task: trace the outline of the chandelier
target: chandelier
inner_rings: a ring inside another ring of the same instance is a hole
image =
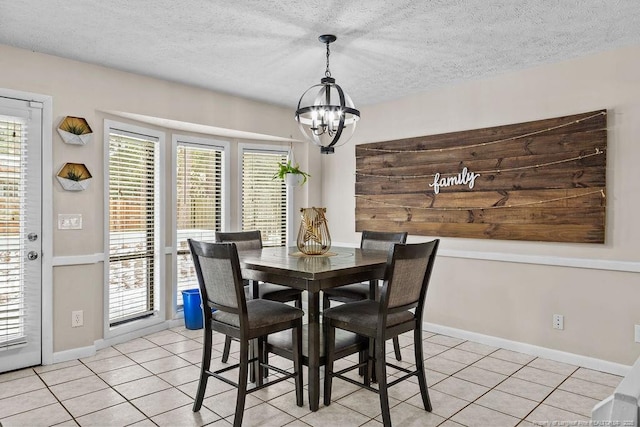
[[[329,154],[334,152],[334,147],[342,145],[348,141],[354,132],[361,113],[355,107],[352,100],[335,81],[330,72],[329,65],[330,49],[329,44],[337,40],[336,35],[320,35],[319,41],[326,44],[326,64],[325,77],[321,79],[321,83],[313,86],[306,90],[299,100],[295,116],[301,131],[307,139],[320,147],[321,153]]]

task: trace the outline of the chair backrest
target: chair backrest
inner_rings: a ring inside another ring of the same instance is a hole
[[[367,249],[388,251],[391,245],[395,243],[406,243],[408,232],[400,232],[396,233],[392,232],[381,232],[364,230],[362,234],[360,249]]]
[[[380,300],[381,311],[394,312],[417,307],[416,315],[421,318],[425,298],[439,243],[439,238],[429,242],[414,244],[395,244],[390,248],[385,277],[381,292]]]
[[[204,242],[188,239],[189,244],[198,280],[202,301],[212,308],[236,314],[246,313],[246,301],[236,243],[218,243]],[[212,310],[204,310],[206,314]]]
[[[253,231],[235,232],[215,232],[215,241],[219,243],[228,243],[233,242],[236,244],[238,252],[239,251],[257,249],[261,249],[262,247],[261,233],[258,229]]]

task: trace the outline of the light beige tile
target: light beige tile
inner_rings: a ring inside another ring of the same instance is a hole
[[[177,356],[171,356],[147,362],[141,364],[144,368],[155,374],[166,372],[186,366],[192,365],[190,363],[183,359]]]
[[[380,399],[378,394],[377,394],[365,389],[361,389],[342,398],[336,401],[340,404],[364,415],[370,418],[374,418],[381,413]],[[400,400],[390,397],[389,398],[389,406],[390,408],[400,403]]]
[[[31,375],[26,377],[3,382],[0,388],[0,399],[2,399],[13,396],[44,388],[46,387],[37,375]]]
[[[440,372],[444,374],[451,375],[465,368],[467,365],[462,363],[450,360],[442,357],[439,354],[424,361],[425,368],[435,371]]]
[[[110,387],[103,380],[96,376],[92,376],[63,383],[50,387],[50,389],[59,400],[62,401]]]
[[[71,419],[71,420],[64,421],[60,423],[54,425],[53,427],[78,427],[79,425],[75,420]]]
[[[206,389],[205,394],[205,398],[209,397],[231,390],[235,390],[234,387],[222,381],[216,379],[211,376],[208,380]],[[199,383],[199,381],[192,381],[192,382],[178,386],[177,388],[192,398],[195,399]]]
[[[58,363],[47,365],[35,366],[32,370],[39,374],[52,371],[70,367],[80,365],[79,361],[74,359],[74,360],[65,361],[65,362]]]
[[[113,388],[127,399],[130,400],[159,391],[171,388],[170,384],[155,376],[151,376],[128,382],[115,386]]]
[[[433,343],[423,340],[423,346],[422,344],[423,352],[423,357],[428,358],[442,353],[451,347],[444,346],[439,344]]]
[[[331,395],[332,401],[336,401],[345,396],[356,391],[362,388],[354,384],[349,383],[340,379],[334,378],[332,382],[332,386]],[[324,384],[322,381],[320,389],[321,390],[320,395],[323,396]],[[307,393],[308,386],[305,386],[305,393]],[[306,375],[305,379],[309,377]],[[307,384],[306,380],[304,384]]]
[[[520,421],[520,419],[475,404],[471,404],[453,416],[452,420],[469,427],[474,427],[499,426],[503,427],[516,426]]]
[[[523,418],[533,410],[538,404],[537,402],[497,390],[492,390],[482,396],[473,403],[519,418]]]
[[[458,398],[471,402],[475,400],[489,390],[490,388],[452,377],[449,377],[431,388]]]
[[[144,419],[133,424],[128,425],[127,427],[157,427],[157,424],[147,418]]]
[[[187,340],[183,341],[180,341],[162,346],[164,349],[174,354],[179,354],[196,350],[199,350],[201,354],[203,345],[197,341],[191,340]]]
[[[444,358],[468,365],[473,363],[477,361],[483,357],[483,356],[476,353],[470,352],[456,348],[452,348],[438,355]]]
[[[446,421],[438,426],[439,427],[465,427],[451,420],[446,420]]]
[[[569,377],[557,388],[567,391],[589,397],[600,400],[602,400],[611,395],[615,391],[615,387],[600,384],[573,377]]]
[[[454,347],[462,344],[465,340],[444,335],[435,335],[426,339],[427,342],[433,343],[449,347]]]
[[[40,377],[48,386],[52,386],[61,383],[95,375],[93,372],[83,365],[77,365],[66,368],[60,369],[52,371],[46,372],[40,375]]]
[[[234,389],[224,392],[208,398],[205,398],[203,402],[203,406],[223,417],[228,417],[234,414],[237,398],[237,391],[234,387]],[[246,396],[245,405],[245,410],[252,407],[263,403],[263,401],[250,394]]]
[[[315,412],[312,412],[300,419],[302,422],[315,427],[337,426],[344,427],[355,427],[360,426],[369,420],[369,417],[363,415],[357,412],[343,406],[338,403],[332,403],[331,405],[325,407],[321,406],[319,410]]]
[[[555,390],[543,403],[547,405],[583,415],[590,418],[593,407],[600,401],[595,399],[561,390]]]
[[[580,367],[577,371],[572,374],[572,377],[578,378],[584,380],[593,382],[604,385],[613,387],[617,387],[622,380],[622,377],[615,375]]]
[[[184,352],[177,355],[183,359],[193,364],[196,364],[200,366],[202,359],[202,349],[196,349],[190,351]],[[215,352],[212,352],[212,357],[221,357],[221,353],[215,354]]]
[[[121,426],[130,425],[145,419],[146,417],[132,405],[127,402],[114,406],[77,418],[76,420],[80,426]]]
[[[434,427],[440,425],[445,419],[437,415],[432,412],[428,412],[424,410],[406,403],[400,403],[400,404],[390,409],[390,415],[393,425],[407,427]],[[382,415],[376,417],[376,421],[382,421]]]
[[[588,425],[589,418],[585,417],[581,415],[557,408],[544,404],[540,404],[533,412],[527,416],[525,420],[533,423],[537,425]]]
[[[430,386],[434,385],[448,377],[448,375],[435,371],[429,369],[425,369],[425,372],[427,381],[427,385]],[[415,382],[418,380],[414,377],[413,376],[410,380],[410,381]]]
[[[162,346],[168,344],[174,343],[180,341],[184,341],[190,339],[183,335],[170,331],[163,331],[162,333],[154,334],[144,337],[147,339],[157,345]]]
[[[0,400],[0,420],[7,417],[27,411],[29,411],[56,403],[57,401],[51,392],[47,389],[40,389]]]
[[[522,368],[523,365],[516,363],[494,358],[489,356],[479,360],[472,365],[486,370],[487,370],[505,375],[511,375],[518,370]]]
[[[512,362],[524,365],[530,362],[535,359],[535,356],[531,356],[526,354],[512,351],[504,349],[500,349],[490,355],[495,358]]]
[[[90,362],[94,362],[100,360],[113,357],[120,356],[123,354],[111,346],[103,349],[99,350],[92,356],[80,359],[82,362],[86,364]]]
[[[470,366],[454,374],[455,377],[462,379],[491,388],[495,387],[498,384],[508,377],[501,374],[478,368],[473,366]]]
[[[125,399],[110,387],[109,389],[100,390],[62,401],[62,403],[69,412],[76,418],[89,413],[101,410],[105,408],[125,402]]]
[[[8,417],[2,419],[2,427],[8,427],[29,426],[33,427],[40,426],[49,426],[73,420],[72,419],[71,415],[57,402],[50,405],[35,409]]]
[[[447,418],[451,417],[453,415],[469,404],[469,402],[430,388],[429,393],[433,413],[442,417]],[[421,397],[419,394],[407,400],[406,403],[410,404],[424,410],[424,409]]]
[[[389,396],[400,401],[403,401],[415,395],[420,393],[420,389],[418,381],[410,381],[407,379],[387,389]],[[388,382],[392,381],[396,379],[395,377],[388,378]],[[430,384],[427,378],[427,389]],[[411,379],[417,379],[414,375]]]
[[[538,402],[542,402],[553,390],[553,388],[539,384],[511,377],[499,384],[496,388],[498,390]]]
[[[31,376],[35,375],[34,369],[30,368],[23,369],[0,374],[0,383],[1,383]]]
[[[533,382],[551,387],[556,387],[562,383],[567,377],[567,376],[526,366],[513,374],[513,377]]]
[[[192,412],[192,403],[155,416],[150,419],[159,426],[173,427],[177,426],[186,427],[200,427],[221,419],[219,416],[206,408],[202,408],[197,412]]]
[[[149,349],[141,350],[136,352],[128,353],[127,356],[128,357],[137,363],[141,363],[146,362],[153,360],[167,357],[173,354],[161,347],[154,347]]]
[[[106,372],[99,375],[104,381],[113,386],[127,382],[150,376],[153,374],[141,366],[136,364],[134,365]]]
[[[118,356],[112,357],[86,363],[86,366],[94,372],[98,374],[130,366],[135,364],[135,362],[126,356],[122,355]]]
[[[172,328],[171,330],[184,336],[191,339],[198,338],[202,337],[204,333],[204,328],[196,329],[188,329],[184,327],[181,329]]]
[[[157,345],[144,338],[138,338],[127,342],[115,345],[114,347],[119,351],[124,354],[126,354],[143,350],[155,347]]]
[[[296,403],[295,390],[288,393],[275,398],[268,401],[269,404],[281,410],[295,418],[300,418],[310,413],[308,398],[308,393],[305,391],[303,394],[303,406],[299,407]]]
[[[498,348],[479,343],[471,341],[466,341],[455,347],[455,348],[483,355],[488,355],[498,350]]]
[[[542,358],[537,358],[528,364],[528,366],[568,376],[570,375],[578,369],[578,367],[573,365]]]
[[[259,405],[249,408],[244,411],[242,425],[246,427],[258,427],[256,426],[274,427],[283,426],[295,420],[295,418],[275,407],[266,403],[264,403]]]
[[[170,371],[158,374],[158,377],[171,384],[174,386],[185,384],[199,379],[201,370],[197,367],[192,365],[187,366]]]
[[[177,389],[171,388],[150,394],[131,400],[131,403],[148,417],[152,417],[162,413],[188,404],[193,403],[192,399]]]

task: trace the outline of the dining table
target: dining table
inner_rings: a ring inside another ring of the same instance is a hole
[[[253,296],[257,295],[258,282],[265,282],[284,285],[307,291],[307,343],[305,356],[308,361],[308,382],[309,406],[311,411],[317,411],[319,407],[320,393],[321,339],[320,291],[343,285],[380,279],[384,277],[388,252],[384,251],[345,247],[336,247],[332,246],[328,252],[322,255],[305,255],[299,252],[297,247],[265,247],[261,249],[240,251],[239,256],[243,278],[251,281]]]

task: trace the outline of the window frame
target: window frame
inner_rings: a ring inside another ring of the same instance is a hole
[[[180,134],[172,134],[171,157],[171,186],[172,190],[171,199],[171,230],[172,236],[171,259],[172,271],[171,298],[172,316],[174,319],[183,317],[184,313],[182,307],[177,305],[177,288],[178,282],[177,277],[178,271],[177,267],[178,249],[177,230],[178,232],[177,221],[177,154],[179,144],[193,146],[202,146],[215,148],[219,148],[222,152],[222,203],[221,230],[227,230],[230,222],[230,193],[231,189],[230,178],[230,166],[231,162],[230,143],[224,140],[211,138],[206,138]]]
[[[237,189],[237,222],[239,229],[242,229],[242,214],[243,196],[242,192],[243,184],[243,155],[245,151],[262,152],[269,152],[287,155],[290,151],[289,147],[285,147],[281,146],[264,144],[248,143],[239,143],[237,155],[237,180],[238,184]],[[295,236],[292,229],[294,221],[293,222],[294,193],[293,188],[286,186],[286,202],[287,206],[285,215],[286,217],[286,236],[285,241],[287,246],[291,244],[292,240],[292,236]],[[274,174],[278,171],[274,168]]]
[[[166,293],[165,240],[165,208],[166,204],[165,191],[166,172],[165,163],[165,132],[146,127],[105,119],[104,124],[103,144],[104,152],[104,223],[103,296],[103,322],[104,338],[107,339],[141,330],[162,323],[166,320],[165,310]],[[157,139],[157,157],[156,162],[158,185],[156,192],[158,199],[156,203],[155,222],[156,238],[154,245],[156,249],[154,261],[154,313],[147,317],[112,326],[109,317],[109,260],[110,256],[109,197],[109,142],[112,129],[150,137]]]

